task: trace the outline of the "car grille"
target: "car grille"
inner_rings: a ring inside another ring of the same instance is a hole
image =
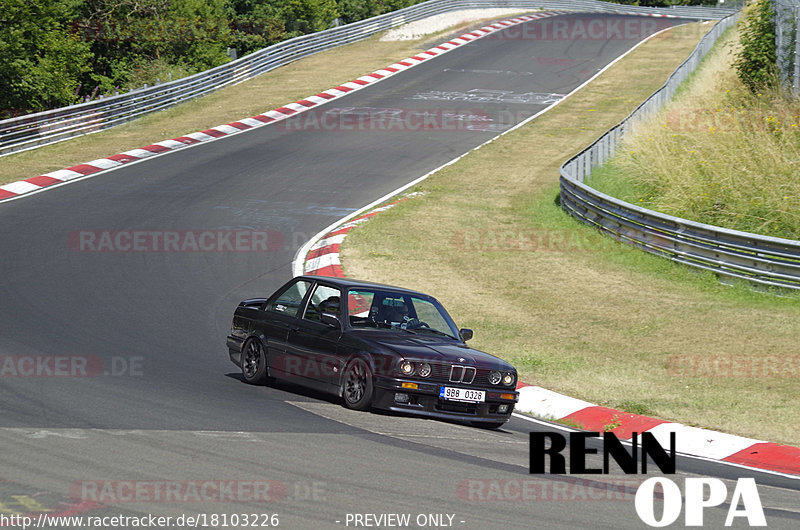
[[[488,375],[491,370],[462,365],[456,365],[437,363],[431,363],[432,371],[431,375],[428,379],[432,381],[447,383],[448,382],[460,384],[469,384],[483,386],[491,386],[488,382]]]

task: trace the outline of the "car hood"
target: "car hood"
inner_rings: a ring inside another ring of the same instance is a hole
[[[462,343],[458,343],[452,340],[421,335],[415,336],[406,333],[398,334],[382,332],[368,332],[369,336],[363,337],[406,358],[434,362],[444,362],[500,370],[514,370],[510,364],[490,354],[469,347]]]

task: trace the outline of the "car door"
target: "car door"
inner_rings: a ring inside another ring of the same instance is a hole
[[[287,347],[290,330],[295,327],[301,313],[306,296],[311,290],[313,282],[304,279],[300,279],[286,285],[283,289],[273,295],[266,303],[260,319],[254,323],[254,334],[266,337],[267,357],[267,362],[270,374],[276,377],[285,378],[289,377],[286,368],[288,351]]]
[[[341,329],[322,322],[321,316],[323,312],[333,314],[338,317],[341,313],[341,291],[334,286],[318,283],[306,304],[304,313],[289,331],[286,350],[300,361],[297,375],[305,379],[305,383],[327,391],[333,391],[330,387],[338,384],[338,378],[341,368],[336,356],[339,340],[341,336]]]

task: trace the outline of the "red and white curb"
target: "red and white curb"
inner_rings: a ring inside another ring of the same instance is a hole
[[[515,410],[553,421],[563,421],[589,431],[612,432],[622,439],[630,439],[633,432],[651,432],[664,447],[669,446],[669,433],[676,432],[676,452],[688,455],[792,475],[800,475],[800,448],[693,427],[600,406],[539,387],[520,382],[517,387],[520,397]],[[302,270],[295,270],[295,274],[344,277],[339,254],[340,246],[350,231],[379,213],[416,194],[409,194],[391,203],[372,209],[352,219],[347,219],[332,227],[312,241],[304,257]]]
[[[520,383],[518,387],[520,398],[516,410],[551,420],[568,422],[585,430],[602,432],[607,431],[612,432],[622,439],[630,439],[632,432],[651,432],[664,447],[669,446],[669,433],[676,432],[676,452],[709,459],[794,475],[800,475],[800,448],[693,427],[600,406],[539,387]]]
[[[371,210],[355,218],[348,220],[321,236],[310,247],[305,257],[302,274],[322,276],[344,277],[345,275],[342,269],[339,254],[340,245],[351,230],[381,212],[391,208],[403,200],[419,195],[419,193],[410,193],[393,202]]]
[[[317,94],[255,116],[172,139],[159,142],[140,148],[4,185],[0,186],[0,201],[10,199],[55,185],[64,183],[116,168],[122,165],[238,133],[280,121],[341,97],[387,78],[476,40],[510,27],[543,18],[555,16],[564,13],[559,11],[547,11],[506,19],[464,34],[459,37],[349,82]]]

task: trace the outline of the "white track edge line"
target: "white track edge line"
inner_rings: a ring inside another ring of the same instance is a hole
[[[329,232],[353,218],[399,194],[448,166],[453,164],[468,154],[521,127],[553,108],[588,84],[603,73],[609,68],[644,43],[661,33],[686,24],[674,25],[651,35],[639,42],[605,66],[586,81],[574,89],[563,98],[512,127],[502,132],[488,140],[427,173],[396,189],[352,213],[337,220],[316,234],[298,249],[292,262],[292,276],[299,276],[304,274],[304,258],[312,246]]]

